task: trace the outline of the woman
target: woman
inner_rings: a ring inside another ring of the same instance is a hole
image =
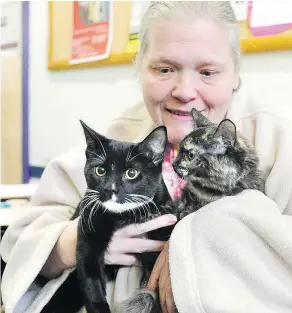
[[[133,225],[116,233],[105,258],[108,264],[120,264],[127,265],[118,271],[115,283],[108,286],[108,298],[113,305],[128,297],[139,284],[139,268],[126,266],[136,264],[134,259],[129,253],[154,250],[162,250],[149,281],[149,289],[158,287],[163,313],[173,313],[176,305],[179,312],[264,312],[292,312],[292,234],[290,228],[292,207],[291,150],[291,123],[269,109],[268,103],[260,104],[248,96],[239,78],[240,52],[236,20],[229,2],[205,1],[152,2],[143,16],[141,31],[141,47],[137,60],[145,103],[131,109],[113,124],[107,135],[118,140],[140,141],[154,126],[164,124],[167,128],[174,154],[181,139],[192,130],[189,113],[192,108],[197,108],[213,122],[219,122],[226,116],[233,120],[241,132],[255,145],[266,179],[266,196],[256,191],[247,191],[235,197],[228,197],[212,203],[178,223],[168,244],[137,239],[136,235],[175,222],[172,216],[164,216],[137,227]],[[0,252],[7,263],[2,286],[3,297],[7,312],[39,312],[55,291],[68,276],[75,264],[76,234],[76,221],[68,221],[85,190],[85,182],[83,177],[84,147],[78,147],[53,160],[46,169],[33,200],[35,207],[29,215],[10,226],[3,239]],[[37,285],[35,278],[39,273],[51,279],[43,288]],[[164,177],[173,196],[178,187],[172,184],[172,178],[165,172]]]

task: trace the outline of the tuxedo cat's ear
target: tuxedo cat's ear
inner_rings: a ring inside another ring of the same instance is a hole
[[[164,154],[166,148],[167,140],[167,130],[165,126],[160,126],[155,129],[139,144],[139,148],[142,153],[152,158],[154,163],[155,164],[160,162],[163,160]]]
[[[236,142],[237,135],[236,134],[236,126],[232,121],[228,119],[225,119],[221,121],[216,130],[214,134],[214,138],[217,138],[222,137],[224,143],[231,144],[229,145],[235,146]]]
[[[104,158],[106,158],[106,153],[104,148],[104,144],[107,139],[103,136],[99,134],[92,129],[81,120],[80,121],[81,125],[82,125],[86,141],[87,146],[86,153],[87,158],[88,158],[92,155],[98,155]]]
[[[191,112],[193,119],[194,122],[196,126],[196,128],[209,126],[213,124],[200,112],[194,108],[191,111]]]

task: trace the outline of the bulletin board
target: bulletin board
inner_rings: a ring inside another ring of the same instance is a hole
[[[30,23],[29,12],[29,1],[6,1],[1,4],[1,90],[0,113],[0,149],[1,153],[0,178],[2,184],[16,184],[27,183],[29,179],[29,145],[28,124],[29,114],[28,110],[29,102],[28,96],[29,82],[29,27]]]
[[[138,29],[142,11],[149,1],[50,1],[49,6],[49,44],[48,69],[57,70],[111,65],[132,63],[139,47]],[[240,35],[240,42],[242,53],[256,53],[261,52],[292,49],[292,9],[291,0],[267,0],[265,1],[232,1],[237,18]]]

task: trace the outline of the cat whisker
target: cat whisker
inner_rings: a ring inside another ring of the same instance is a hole
[[[99,191],[92,189],[87,188],[86,192],[91,193],[98,194],[99,196]]]
[[[150,215],[150,204],[151,202],[154,206],[158,215],[161,215],[161,213],[157,206],[152,199],[146,196],[140,195],[129,194],[131,195],[132,201],[137,200],[135,201],[141,204],[144,211],[145,219],[146,220],[148,220]]]
[[[83,234],[85,235],[84,227],[83,226],[83,222],[84,216],[81,216],[80,220],[80,224],[82,229]]]
[[[88,224],[89,228],[95,231],[94,226],[93,228],[92,218],[95,213],[97,209],[100,204],[99,197],[97,196],[98,197],[91,198],[91,200],[87,205],[87,206],[90,205],[92,207],[89,214],[88,220]]]
[[[140,155],[144,154],[143,153],[139,153],[137,154],[133,157],[131,159],[130,158],[128,162],[132,161],[132,160]]]
[[[94,209],[91,209],[88,220],[88,224],[90,229],[92,228],[93,231],[95,231],[92,221],[92,215],[94,211],[92,210]]]
[[[139,198],[141,199],[145,199],[149,206],[149,203],[152,203],[155,207],[158,214],[160,214],[160,211],[157,206],[153,200],[153,199],[143,195],[137,195],[131,194],[132,197],[135,197],[139,199]]]
[[[149,211],[149,207],[148,209],[149,205],[150,204],[144,203],[142,207],[145,215],[145,220],[146,222],[149,218],[150,212]]]
[[[101,141],[98,137],[98,136],[95,137],[99,142],[103,151],[103,155],[106,160],[107,155],[103,145]]]
[[[163,161],[163,158],[157,159],[154,158],[153,160],[146,165],[146,167],[150,168],[156,165],[155,164],[155,163],[159,163]]]
[[[105,161],[106,159],[106,154],[105,156],[103,155],[99,155],[96,153],[90,150],[88,150],[86,151],[95,156],[96,156],[97,159],[101,161]]]
[[[126,163],[128,163],[131,156],[132,152],[135,147],[135,145],[129,148],[126,160]]]
[[[89,214],[87,224],[89,228],[94,230],[93,224],[92,221],[92,216],[94,212],[94,208],[100,203],[99,198],[99,192],[95,191],[96,190],[87,189],[86,194],[83,199],[81,203],[84,204],[85,204],[82,208],[80,212],[80,215],[82,220],[82,224],[81,225],[84,233],[83,224],[83,217],[86,224],[86,220],[84,214],[85,210],[90,206],[93,205],[93,207]]]
[[[140,215],[140,221],[142,221],[143,220],[142,216],[141,209],[143,209],[143,212],[146,217],[146,215],[144,209],[145,202],[143,201],[140,200],[142,199],[137,199],[133,197],[132,196],[130,200],[128,197],[125,197],[125,200],[127,200],[127,203],[133,203],[137,204],[137,207],[132,209],[131,211],[133,212],[135,220],[135,224],[136,222],[136,210],[138,210]]]

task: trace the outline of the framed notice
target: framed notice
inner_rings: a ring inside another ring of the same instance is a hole
[[[133,62],[135,53],[126,50],[128,42],[130,29],[131,1],[49,1],[49,43],[48,68],[52,70],[58,70],[110,65],[121,64],[127,64]]]
[[[111,51],[113,35],[113,1],[73,1],[73,21],[72,44],[71,58],[69,64],[75,64],[103,60],[108,58]]]

